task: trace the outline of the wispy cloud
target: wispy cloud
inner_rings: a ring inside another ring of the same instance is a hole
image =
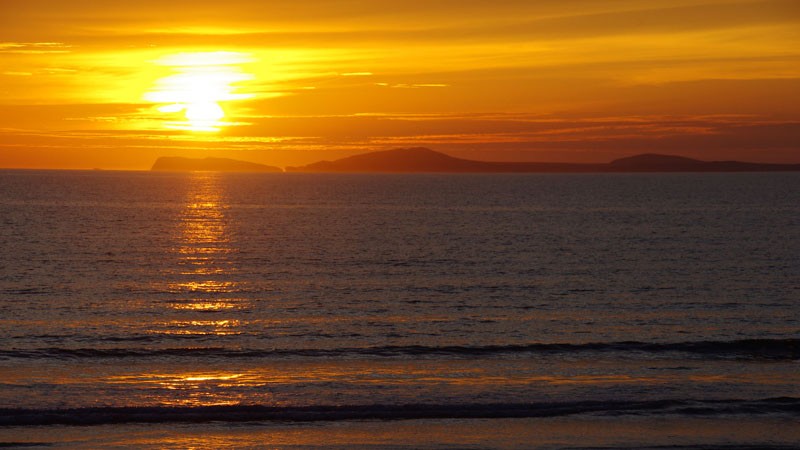
[[[70,53],[72,45],[70,45],[58,42],[0,42],[0,53],[34,54]]]
[[[420,88],[435,88],[448,87],[448,84],[438,83],[393,83],[373,83],[377,86],[393,88],[409,89]]]

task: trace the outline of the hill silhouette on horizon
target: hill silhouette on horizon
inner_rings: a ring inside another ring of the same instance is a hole
[[[225,158],[208,157],[204,158],[166,157],[159,157],[155,162],[151,168],[152,171],[209,171],[232,172],[283,172],[282,168],[255,163]]]
[[[501,162],[483,161],[458,158],[423,147],[415,147],[370,152],[330,161],[321,161],[302,166],[286,167],[285,172],[332,173],[603,173],[626,172],[736,172],[759,171],[800,171],[800,164],[775,164],[734,161],[704,161],[675,155],[653,154],[643,154],[616,159],[608,163]],[[169,157],[159,157],[151,167],[151,171],[205,171],[279,173],[285,170],[279,167],[232,159],[211,157],[201,158]]]
[[[730,172],[753,171],[800,171],[800,164],[771,164],[734,161],[704,161],[680,156],[656,154],[643,154],[617,159],[607,163],[560,163],[538,162],[498,162],[471,160],[458,158],[423,147],[415,147],[371,152],[352,156],[332,161],[321,161],[303,166],[285,168],[287,172],[340,172],[363,173],[591,173],[618,172]]]

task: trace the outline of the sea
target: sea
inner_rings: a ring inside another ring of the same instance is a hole
[[[267,174],[0,170],[0,448],[104,448],[633,449],[800,449],[800,173],[510,174]]]

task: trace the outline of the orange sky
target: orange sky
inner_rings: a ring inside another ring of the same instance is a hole
[[[223,156],[281,166],[302,164],[372,150],[421,145],[462,157],[491,160],[603,162],[622,156],[646,152],[678,154],[705,159],[734,159],[768,162],[800,162],[800,2],[796,0],[417,0],[395,1],[259,0],[195,1],[1,0],[0,9],[0,167],[147,169],[157,156]]]

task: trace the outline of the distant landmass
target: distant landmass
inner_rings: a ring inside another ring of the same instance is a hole
[[[281,168],[277,167],[225,158],[214,158],[210,157],[204,158],[161,157],[156,160],[151,169],[154,171],[210,171],[233,172],[284,172]]]
[[[606,165],[607,169],[614,172],[625,171],[652,172],[732,172],[755,171],[800,171],[800,164],[775,164],[734,161],[703,161],[690,158],[671,155],[649,154],[643,154],[615,160]]]
[[[321,161],[303,166],[285,168],[287,172],[389,173],[602,173],[625,172],[735,172],[758,171],[800,171],[800,164],[771,164],[734,161],[703,161],[674,155],[644,154],[619,159],[606,163],[587,164],[581,163],[507,162],[480,161],[457,158],[426,148],[419,147],[370,152],[332,161]],[[152,167],[152,171],[211,171],[234,172],[284,172],[278,167],[224,158],[209,158],[159,157]]]
[[[333,161],[322,161],[303,166],[286,168],[287,172],[411,173],[417,172],[440,173],[592,173],[615,172],[732,172],[755,171],[800,171],[800,164],[769,164],[734,161],[704,161],[678,156],[651,154],[645,154],[618,159],[609,163],[593,164],[525,162],[494,162],[470,160],[453,157],[427,148],[405,148],[361,154]]]

